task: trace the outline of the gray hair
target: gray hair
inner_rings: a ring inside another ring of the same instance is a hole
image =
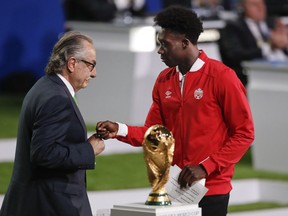
[[[62,35],[62,36],[54,46],[53,49],[52,53],[49,59],[49,61],[45,69],[47,75],[48,74],[57,73],[61,74],[63,69],[66,65],[67,60],[71,57],[74,56],[80,56],[83,52],[84,50],[83,41],[86,41],[92,44],[93,44],[93,42],[91,38],[78,32],[72,31],[70,31],[66,33]]]

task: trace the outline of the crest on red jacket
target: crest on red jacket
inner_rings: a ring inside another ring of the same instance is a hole
[[[200,88],[199,88],[195,90],[194,93],[194,98],[198,100],[202,98],[203,96],[203,90]]]

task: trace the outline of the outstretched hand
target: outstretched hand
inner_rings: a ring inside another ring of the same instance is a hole
[[[102,139],[96,136],[96,134],[91,135],[88,139],[88,141],[91,145],[93,149],[94,153],[95,156],[99,154],[104,151],[105,147],[105,144]]]
[[[191,187],[192,183],[196,181],[201,179],[206,178],[207,174],[204,168],[200,165],[194,166],[196,165],[186,165],[182,170],[179,175],[178,180],[179,185],[180,183],[180,188],[186,188],[187,186]]]
[[[117,123],[113,122],[106,120],[108,121],[101,121],[96,124],[96,133],[99,138],[104,139],[115,138],[117,134],[118,130],[118,126],[119,127]]]

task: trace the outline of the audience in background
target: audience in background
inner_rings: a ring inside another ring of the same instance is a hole
[[[224,63],[235,70],[242,83],[246,86],[248,82],[247,77],[241,65],[242,62],[251,60],[260,59],[275,61],[283,61],[287,60],[288,35],[286,27],[279,18],[267,18],[267,9],[264,0],[241,0],[240,5],[242,10],[238,20],[228,22],[225,28],[220,31],[219,47],[221,56]]]
[[[155,14],[156,13],[163,8],[165,8],[171,5],[178,5],[190,8],[192,9],[191,0],[135,0],[80,0],[82,1],[74,0],[64,0],[63,4],[66,15],[67,20],[93,21],[105,22],[109,22],[116,18],[118,19],[122,17],[123,19],[127,16],[134,17],[143,17]],[[125,24],[130,24],[129,22]]]
[[[136,17],[144,17],[156,14],[162,9],[172,5],[177,5],[193,9],[195,10],[201,19],[206,20],[221,19],[220,13],[224,11],[236,12],[239,0],[168,0],[80,0],[82,1],[74,0],[62,0],[67,20],[93,21],[106,22],[110,22],[119,17],[129,15],[131,18]],[[283,16],[288,14],[288,3],[283,0],[279,0],[276,2],[272,0],[264,0],[269,7],[268,10],[269,14],[278,14]]]
[[[195,0],[197,1],[193,1],[193,6],[192,4],[193,9],[197,9],[197,12],[198,14],[202,20],[215,20],[220,19],[220,12],[224,10],[223,6],[222,5],[222,1],[220,0]]]
[[[146,13],[146,1],[144,0],[114,0],[115,4],[117,8],[117,12],[118,14],[130,12],[130,16],[134,16],[139,17],[144,16]]]
[[[224,9],[224,10],[231,11],[235,11],[237,7],[237,4],[238,0],[222,0],[221,2]]]
[[[64,0],[63,5],[65,11],[66,19],[69,20],[89,21],[93,21],[108,22],[114,19],[117,11],[116,4],[115,6],[114,0],[80,0],[82,1],[76,0]]]

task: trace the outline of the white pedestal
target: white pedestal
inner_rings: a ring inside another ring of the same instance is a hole
[[[198,205],[188,205],[186,204],[174,203],[170,206],[158,206],[146,205],[143,203],[130,203],[132,204],[120,205],[114,205],[114,206],[111,210],[111,216],[201,216],[201,208],[198,207]]]
[[[279,63],[263,62],[255,61],[257,62],[245,62],[244,65],[249,76],[249,84],[247,90],[249,100],[255,124],[255,139],[252,150],[253,156],[253,164],[254,168],[268,171],[288,173],[288,156],[287,158],[288,147],[287,143],[288,137],[287,129],[288,125],[288,62]]]

